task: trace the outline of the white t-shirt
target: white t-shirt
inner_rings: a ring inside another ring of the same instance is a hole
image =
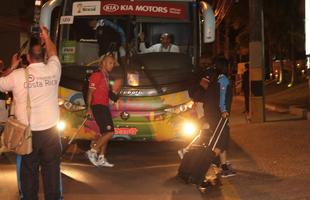
[[[158,52],[170,52],[179,53],[180,51],[178,46],[173,44],[171,44],[167,47],[169,48],[164,48],[161,43],[155,44],[148,48],[147,49],[144,42],[141,42],[139,46],[140,48],[141,53],[145,53]]]
[[[57,56],[53,56],[48,59],[47,64],[42,63],[33,63],[28,66],[29,76],[29,90],[31,106],[31,116],[30,121],[31,129],[35,131],[45,130],[50,128],[56,125],[59,118],[58,95],[58,87],[60,79],[61,71],[61,65],[59,60]],[[12,91],[15,105],[15,115],[18,120],[24,124],[28,124],[26,105],[27,107],[27,84],[25,78],[25,69],[17,69],[7,76],[0,78],[0,91]]]

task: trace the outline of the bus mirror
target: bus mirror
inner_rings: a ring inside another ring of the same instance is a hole
[[[209,43],[214,42],[215,38],[215,20],[214,13],[211,6],[208,3],[201,1],[200,4],[202,10],[203,26],[203,42],[205,43]]]
[[[51,21],[52,13],[55,7],[60,6],[62,2],[62,0],[56,0],[52,1],[48,1],[43,5],[41,9],[40,24],[44,26],[49,30],[51,30]]]

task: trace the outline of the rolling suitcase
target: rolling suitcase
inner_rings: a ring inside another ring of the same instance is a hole
[[[211,137],[208,143],[206,141],[200,140],[198,141],[204,141],[198,144],[197,142],[193,143],[190,147],[188,152],[184,156],[179,167],[178,172],[178,176],[182,179],[187,183],[195,184],[198,186],[202,185],[205,179],[205,176],[215,157],[214,150],[220,138],[226,124],[227,124],[228,118],[221,118],[218,123],[216,128]],[[203,136],[201,132],[199,137]]]

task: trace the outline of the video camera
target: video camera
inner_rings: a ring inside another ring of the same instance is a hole
[[[22,59],[21,60],[21,61],[18,67],[19,68],[24,65],[29,65],[29,62],[28,62],[26,54],[22,54],[23,52],[26,48],[29,42],[29,40],[28,40],[24,42],[20,48],[17,53],[17,57]]]
[[[29,42],[29,48],[33,48],[31,47],[35,45],[41,44],[40,33],[40,29],[39,27],[35,29],[33,27],[31,31],[31,36],[30,40],[25,41],[22,45],[17,53],[17,57],[21,59],[21,60],[20,64],[18,68],[22,67],[23,66],[28,66],[29,64],[28,59],[27,61],[27,56],[26,54],[22,54],[23,52],[26,48]],[[44,51],[43,52],[44,54]]]

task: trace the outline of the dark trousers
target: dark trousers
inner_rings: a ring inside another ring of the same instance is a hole
[[[229,123],[228,121],[224,128],[216,146],[216,148],[218,148],[222,151],[226,151],[228,148],[230,137],[230,132]],[[209,123],[210,129],[212,133],[213,134],[218,124],[221,117],[220,115],[208,115],[207,113],[206,118],[207,122]],[[219,135],[217,134],[216,133],[215,138]],[[219,132],[220,128],[220,126],[218,129]]]
[[[62,187],[61,180],[60,167],[61,145],[59,136],[56,128],[52,128],[47,130],[39,131],[32,131],[33,152],[29,155],[17,156],[17,170],[18,184],[20,196],[20,200],[38,200],[39,180],[39,169],[41,172],[43,183],[45,200],[61,200]]]
[[[249,112],[249,91],[244,91],[244,95],[245,105],[245,111],[248,112]]]

